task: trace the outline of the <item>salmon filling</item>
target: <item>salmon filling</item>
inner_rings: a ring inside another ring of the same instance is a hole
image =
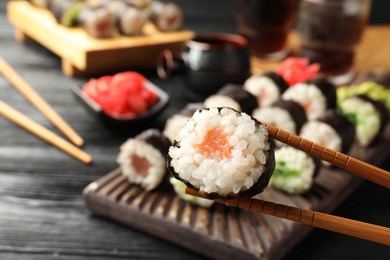
[[[210,158],[215,159],[231,159],[231,151],[233,147],[229,144],[228,140],[229,136],[225,134],[222,127],[217,127],[208,131],[201,143],[197,145],[198,152]]]
[[[135,154],[131,155],[132,164],[137,173],[138,173],[142,176],[147,176],[149,171],[150,166],[151,166],[149,162],[145,157],[141,157]]]

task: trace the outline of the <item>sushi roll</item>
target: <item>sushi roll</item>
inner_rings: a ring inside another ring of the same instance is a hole
[[[128,139],[120,148],[120,152],[117,157],[117,162],[120,166],[121,172],[128,178],[129,182],[137,184],[149,191],[154,189],[161,184],[166,176],[166,157],[171,143],[159,130],[153,129],[149,129],[136,136],[135,138]]]
[[[158,1],[153,1],[150,8],[151,9],[150,14],[150,19],[159,30],[164,31],[176,31],[181,28],[183,21],[183,14],[181,8],[177,5],[173,3],[165,3]]]
[[[279,99],[282,94],[288,89],[288,85],[282,77],[274,72],[269,72],[262,74],[258,75],[254,75],[247,79],[244,84],[244,89],[246,90],[256,97],[257,97],[259,107],[264,106],[268,106]]]
[[[97,8],[104,7],[112,1],[110,0],[81,0],[86,4],[88,8],[96,9]]]
[[[327,147],[333,150],[342,152],[347,154],[353,142],[355,137],[355,132],[354,125],[349,122],[346,118],[335,110],[330,110],[324,115],[316,120],[310,121],[305,124],[301,129],[300,136]],[[326,163],[325,165],[330,165]]]
[[[242,195],[253,196],[263,191],[268,184],[275,165],[273,147],[273,139],[268,136],[268,132],[264,125],[248,115],[226,107],[198,110],[179,133],[169,150],[168,157],[168,168],[172,175],[190,187],[198,190],[210,199],[217,198],[227,198]]]
[[[165,136],[166,136],[173,142],[176,136],[185,125],[187,122],[197,110],[203,108],[202,104],[196,103],[192,103],[194,104],[189,104],[177,114],[175,114],[167,119],[163,132]]]
[[[202,198],[195,196],[190,195],[185,193],[185,191],[186,185],[182,182],[173,177],[171,178],[170,179],[170,183],[172,186],[176,194],[182,199],[192,204],[197,205],[203,207],[210,207],[213,205],[214,201],[212,200]]]
[[[252,114],[253,110],[257,107],[257,102],[256,98],[252,94],[245,90],[239,85],[227,84],[216,93],[217,94],[212,95],[205,99],[204,103],[204,107],[208,108],[213,107],[229,107],[241,112],[247,113],[248,114]]]
[[[30,0],[31,4],[37,7],[42,8],[48,9],[50,5],[50,2],[53,0]]]
[[[290,100],[279,100],[266,107],[258,108],[254,110],[252,116],[263,123],[269,124],[293,134],[298,134],[303,125],[307,122],[307,119],[305,111],[297,102]]]
[[[79,24],[81,24],[84,30],[91,36],[95,38],[106,38],[112,36],[116,29],[115,23],[115,19],[112,13],[107,9],[109,8],[101,7],[96,9],[86,9],[80,14],[79,19]]]
[[[363,95],[358,95],[346,99],[340,103],[339,108],[341,112],[345,115],[347,119],[355,125],[356,133],[356,139],[361,146],[369,146],[375,143],[375,142],[379,137],[384,128],[388,119],[388,112],[385,106],[381,102],[375,101],[367,96]]]
[[[118,23],[118,27],[121,34],[129,36],[139,35],[142,34],[143,28],[147,21],[147,17],[144,13],[144,12],[134,7],[128,6],[122,13],[119,18]]]
[[[74,1],[70,0],[54,0],[50,3],[49,7],[57,23],[67,26],[70,22],[71,24],[73,22],[68,20],[72,19],[69,17],[73,17],[72,13],[74,13],[74,11],[70,11],[70,9],[74,9],[72,7],[73,5],[78,6],[79,6],[79,4],[75,4]],[[77,19],[76,17],[76,21],[77,23]]]
[[[300,194],[305,192],[311,188],[313,181],[315,177],[318,173],[320,168],[320,161],[311,157],[305,153],[297,149],[287,146],[285,146],[275,151],[275,169],[270,181],[270,186],[283,191],[290,194]]]
[[[308,119],[312,120],[316,119],[324,114],[329,109],[334,109],[336,106],[336,89],[334,85],[323,78],[316,78],[318,79],[310,80],[304,83],[299,83],[290,88],[282,95],[282,99],[287,100],[293,100],[301,104],[301,106],[305,109]]]

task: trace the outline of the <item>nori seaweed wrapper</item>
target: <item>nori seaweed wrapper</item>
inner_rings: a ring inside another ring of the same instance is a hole
[[[265,170],[256,182],[247,190],[240,192],[237,194],[231,194],[224,196],[217,193],[202,193],[209,199],[214,199],[219,198],[224,199],[233,198],[242,195],[252,197],[262,192],[268,185],[271,177],[275,168],[275,156],[274,152],[275,146],[273,137],[268,136],[268,140],[270,144],[270,147],[268,151],[268,157],[265,164]],[[172,158],[168,154],[167,159],[167,167],[172,176],[186,184],[189,187],[200,192],[198,188],[194,187],[191,183],[179,177],[178,173],[174,169],[171,165]],[[255,121],[256,126],[263,125],[259,121],[252,117],[250,118]],[[172,146],[180,147],[180,143],[175,140]],[[229,108],[237,113],[241,114],[242,113],[231,108]],[[209,108],[205,108],[202,110],[209,110]],[[222,107],[220,107],[218,111],[221,111]]]
[[[272,71],[271,71],[264,73],[262,76],[270,78],[275,84],[276,85],[279,87],[280,95],[288,89],[289,87],[286,81],[278,74]]]
[[[140,133],[139,135],[135,136],[135,139],[142,140],[151,145],[156,149],[165,157],[167,156],[169,148],[171,145],[171,141],[157,129],[149,129]]]
[[[371,146],[375,144],[379,139],[379,138],[385,127],[389,118],[389,112],[383,103],[380,102],[372,99],[366,95],[358,95],[355,97],[357,97],[366,102],[371,103],[374,107],[379,113],[381,122],[380,127],[376,135],[368,146]]]
[[[355,139],[355,126],[345,117],[340,113],[335,110],[328,110],[324,115],[317,119],[317,120],[327,124],[333,128],[338,134],[340,137],[342,141],[342,148],[341,152],[345,153],[349,153],[348,152],[352,145]]]
[[[216,95],[219,95],[228,97],[232,99],[238,103],[240,105],[241,111],[250,115],[253,111],[258,106],[257,99],[256,97],[249,92],[242,88],[242,86],[238,85],[231,84],[227,84],[216,93]]]
[[[191,117],[192,117],[195,112],[200,109],[204,107],[203,106],[201,103],[191,103],[187,105],[183,108],[183,109],[179,111],[179,114],[190,118]]]
[[[53,0],[50,5],[49,8],[51,9],[49,9],[52,13],[57,22],[57,23],[61,23],[62,18],[65,13],[68,9],[73,3],[73,1],[71,0]]]
[[[273,102],[270,107],[278,107],[282,109],[287,111],[290,114],[294,121],[296,126],[296,133],[299,133],[303,125],[308,121],[306,113],[303,107],[298,103],[292,100],[280,100]]]
[[[115,19],[112,13],[105,7],[100,7],[98,8],[84,8],[78,17],[78,24],[83,27],[84,30],[91,36],[97,38],[104,38],[111,37],[116,29],[115,23]],[[93,22],[95,17],[99,17],[101,21],[97,21],[100,26],[103,20],[106,23],[103,31],[96,26]]]
[[[332,109],[336,108],[337,99],[336,90],[336,86],[324,78],[320,77],[315,79],[307,81],[306,84],[312,84],[318,87],[324,96],[326,100],[328,109]]]

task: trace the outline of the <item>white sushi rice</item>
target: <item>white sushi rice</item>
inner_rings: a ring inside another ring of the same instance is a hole
[[[266,129],[263,125],[256,125],[254,120],[250,116],[243,113],[239,114],[228,108],[222,108],[220,112],[217,108],[211,108],[208,110],[201,110],[196,112],[177,136],[178,146],[170,146],[169,155],[172,158],[171,165],[180,178],[187,181],[202,192],[209,193],[217,193],[223,196],[231,194],[237,194],[242,191],[249,190],[264,172],[270,146],[268,139],[268,133]],[[218,158],[218,156],[203,154],[199,151],[199,147],[202,143],[209,130],[216,129],[214,128],[221,127],[228,138],[229,144],[232,148],[230,152],[231,158]]]
[[[258,120],[263,123],[270,124],[283,130],[287,131],[291,133],[296,134],[296,124],[290,113],[286,110],[279,107],[262,107],[264,108],[259,108],[255,109],[252,115],[252,116]]]
[[[170,177],[170,182],[174,189],[174,190],[178,196],[184,200],[196,205],[203,207],[209,207],[213,205],[214,201],[212,200],[205,199],[187,194],[185,192],[186,185],[182,182],[172,177],[171,179]]]
[[[276,165],[280,164],[284,164],[289,170],[296,171],[298,175],[284,176],[278,173],[276,169],[270,181],[270,185],[275,188],[279,189],[291,194],[297,194],[302,193],[310,189],[311,185],[312,186],[315,169],[315,164],[312,158],[305,153],[292,147],[286,146],[275,151],[275,159]]]
[[[164,7],[163,12],[159,15],[158,15],[156,19],[157,19],[156,23],[157,23],[160,30],[165,31],[174,31],[179,29],[182,25],[183,18],[183,14],[181,10],[176,4],[172,3],[169,3],[164,5]]]
[[[272,125],[276,127],[289,132],[293,134],[297,134],[296,131],[296,125],[290,113],[287,111],[279,107],[275,107],[269,106],[271,107],[266,107],[258,108],[254,110],[252,116],[258,120],[263,123]],[[279,147],[285,145],[281,142],[275,140],[275,144]]]
[[[244,84],[244,89],[246,90],[256,97],[258,101],[258,105],[262,107],[271,105],[273,102],[277,101],[280,97],[280,90],[273,80],[267,77],[260,75],[253,75],[246,80]]]
[[[163,133],[166,137],[170,139],[171,143],[172,142],[174,141],[176,136],[185,125],[188,121],[190,117],[179,114],[176,114],[169,118],[166,122],[165,127],[163,131]]]
[[[319,121],[310,121],[303,125],[300,134],[301,137],[311,140],[313,142],[320,144],[329,148],[336,151],[341,151],[342,147],[342,140],[340,136],[336,131],[336,130],[329,125],[323,122]],[[326,167],[331,165],[327,162],[322,162]]]
[[[123,34],[128,35],[140,35],[142,32],[143,28],[147,21],[147,19],[146,15],[142,13],[143,12],[137,9],[138,8],[129,7],[123,13],[119,22],[119,25]]]
[[[164,156],[156,149],[151,145],[142,140],[130,139],[123,143],[120,148],[120,152],[117,157],[117,162],[120,166],[121,171],[128,179],[130,183],[134,183],[140,185],[147,190],[152,190],[158,186],[162,181],[166,172],[166,160]],[[132,159],[134,154],[138,157],[146,159],[150,165],[146,176],[140,173],[134,168]]]
[[[227,96],[220,95],[216,94],[217,95],[212,95],[205,99],[203,106],[206,108],[217,107],[229,107],[234,109],[238,111],[242,111],[241,107],[239,103],[233,99]]]
[[[323,94],[319,88],[312,84],[299,83],[291,87],[284,92],[281,99],[287,100],[291,100],[295,101],[301,105],[305,110],[309,120],[314,120],[320,117],[326,112],[327,108],[327,103],[326,99]]]
[[[378,133],[381,125],[381,116],[374,106],[370,103],[363,100],[357,97],[351,97],[341,103],[340,107],[343,113],[356,115],[357,121],[355,125],[356,133],[356,138],[359,144],[363,146],[369,145]]]

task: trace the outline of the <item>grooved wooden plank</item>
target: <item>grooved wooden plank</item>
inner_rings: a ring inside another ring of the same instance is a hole
[[[124,223],[133,227],[147,232],[211,257],[219,259],[235,259],[239,258],[252,259],[273,259],[281,257],[310,231],[309,227],[290,221],[217,204],[208,209],[198,208],[183,201],[170,190],[164,189],[158,189],[149,193],[138,187],[123,181],[124,179],[117,170],[94,183],[99,183],[100,187],[85,193],[86,203],[93,213],[97,211],[94,204],[98,202],[108,206],[111,213],[104,212],[104,207],[100,207],[97,214],[122,222],[125,216],[131,212],[132,218],[128,217]],[[334,168],[322,168],[310,191],[303,194],[294,196],[269,188],[262,193],[256,196],[261,199],[317,211],[329,212],[359,185],[362,181],[357,177]],[[386,133],[377,147],[364,150],[355,146],[351,154],[377,164],[386,157],[384,153],[388,155],[390,151],[383,148],[390,144],[390,128],[387,127]],[[301,219],[309,224],[312,222],[313,216],[306,210],[302,210]],[[141,218],[146,218],[157,226],[140,225]],[[265,203],[266,210],[272,212],[276,210]],[[117,217],[117,211],[121,212],[121,217]],[[115,197],[121,201],[116,202]],[[166,232],[168,226],[170,231]],[[154,211],[149,210],[154,207]],[[286,210],[285,215],[289,214]]]

